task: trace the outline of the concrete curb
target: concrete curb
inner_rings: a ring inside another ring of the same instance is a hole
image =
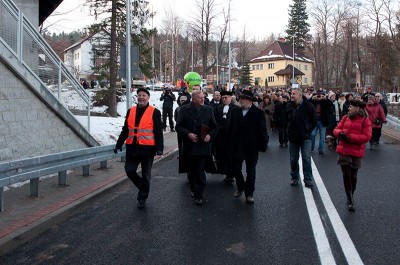
[[[92,187],[93,191],[89,192],[85,195],[79,197],[59,208],[41,217],[29,224],[21,227],[1,238],[0,239],[0,256],[12,251],[13,249],[26,242],[55,225],[74,215],[80,207],[84,206],[88,202],[92,201],[104,193],[129,181],[125,174],[120,173],[109,177],[113,180],[107,184],[100,187],[101,188]],[[174,148],[161,156],[156,156],[153,164],[155,164],[174,154],[178,149]]]

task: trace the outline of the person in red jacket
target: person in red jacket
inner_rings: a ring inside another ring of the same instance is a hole
[[[365,102],[361,101],[351,100],[348,114],[344,116],[334,130],[333,134],[339,141],[337,148],[338,158],[337,164],[341,166],[345,191],[347,196],[347,205],[349,211],[355,211],[353,198],[357,183],[357,173],[361,166],[365,151],[365,145],[370,139],[372,135],[372,128],[371,123],[367,116],[367,114],[364,109],[366,105]]]
[[[365,109],[368,114],[368,117],[372,125],[372,136],[370,140],[370,150],[374,150],[375,145],[379,144],[380,136],[381,138],[382,125],[383,123],[387,123],[386,116],[383,109],[379,103],[376,99],[374,95],[369,95],[368,98],[367,104]]]

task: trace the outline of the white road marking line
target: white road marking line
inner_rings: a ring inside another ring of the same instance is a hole
[[[353,242],[348,233],[329,195],[316,166],[312,159],[312,166],[314,181],[318,189],[323,204],[325,208],[339,243],[346,258],[349,265],[359,265],[364,264],[360,257],[358,252],[355,247]]]
[[[304,177],[302,169],[302,160],[300,154],[299,164],[300,178],[299,182],[303,185],[302,189],[304,194],[307,208],[312,228],[317,247],[319,256],[320,258],[321,264],[325,265],[329,265],[336,264],[328,239],[326,235],[325,230],[320,217],[311,189],[305,187],[303,181]]]

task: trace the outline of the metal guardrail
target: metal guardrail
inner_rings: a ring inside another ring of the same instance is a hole
[[[387,119],[389,125],[393,127],[395,130],[400,131],[400,119],[397,117],[391,115],[387,115],[386,119]]]
[[[83,166],[83,176],[88,176],[90,165],[95,163],[100,162],[100,168],[107,168],[107,161],[119,157],[125,157],[126,152],[125,149],[117,154],[112,153],[115,145],[107,145],[82,149],[71,151],[52,154],[30,158],[0,163],[0,211],[4,211],[4,187],[29,180],[30,182],[30,196],[39,196],[39,178],[48,175],[58,173],[58,185],[67,185],[67,170]]]
[[[87,110],[88,120],[87,130],[90,131],[90,97],[74,75],[69,71],[67,67],[36,29],[27,19],[12,0],[0,0],[0,42],[3,43],[7,50],[15,56],[21,64],[25,66],[38,81],[45,87],[67,108],[67,96],[63,95],[62,91],[71,89],[75,90],[82,102],[82,107]]]

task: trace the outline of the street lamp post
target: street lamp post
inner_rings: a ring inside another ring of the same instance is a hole
[[[161,82],[162,80],[161,81],[162,72],[162,63],[161,59],[162,51],[161,47],[162,49],[162,44],[167,42],[169,41],[167,38],[167,40],[160,43],[160,57],[159,55],[160,59],[159,57],[160,63],[159,74],[159,78]]]
[[[228,70],[228,82],[227,91],[231,91],[230,85],[231,79],[231,56],[232,58],[231,49],[231,38],[230,34],[231,28],[230,8],[231,0],[229,0],[228,13],[228,48],[229,63]]]

